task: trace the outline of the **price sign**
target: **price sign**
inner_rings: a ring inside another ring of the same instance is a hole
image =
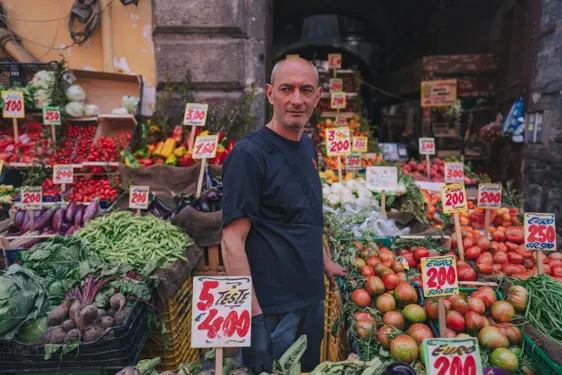
[[[464,212],[468,211],[467,203],[467,199],[466,192],[464,184],[456,184],[452,185],[447,185],[441,186],[441,195],[444,214],[448,214],[458,212]]]
[[[531,250],[556,251],[556,240],[555,215],[548,213],[525,213],[524,218],[524,227],[525,249]]]
[[[479,184],[478,188],[477,203],[477,207],[487,209],[492,208],[497,208],[501,207],[502,189],[501,184]]]
[[[455,184],[460,183],[464,183],[464,164],[459,162],[449,162],[445,164],[445,170],[444,168],[445,176],[445,182],[448,183]]]
[[[42,186],[23,186],[21,193],[21,205],[22,209],[26,210],[30,210],[41,209],[42,203]]]
[[[336,54],[330,54],[328,55],[328,59],[329,69],[340,69],[342,65],[342,55],[338,53]]]
[[[459,374],[468,375],[482,375],[481,360],[478,343],[476,338],[431,338],[423,340],[423,345],[426,368],[428,375],[455,375]]]
[[[186,106],[184,116],[183,125],[194,126],[204,126],[206,122],[207,115],[208,109],[208,104],[191,103],[187,103]]]
[[[351,149],[350,132],[348,127],[339,127],[335,128],[330,128],[326,129],[326,138],[327,156],[334,156],[347,155],[351,153]]]
[[[24,93],[21,91],[6,90],[8,91],[1,91],[1,95],[4,102],[3,115],[4,118],[25,118],[24,97]]]
[[[329,82],[329,91],[332,92],[339,92],[343,91],[343,83],[342,79],[331,78]]]
[[[425,297],[438,297],[447,296],[455,294],[459,294],[458,285],[458,278],[456,270],[456,262],[454,256],[443,256],[439,257],[426,257],[421,259],[423,292]]]
[[[397,167],[379,167],[371,166],[367,167],[366,174],[366,179],[368,188],[372,190],[381,191],[397,191]]]
[[[345,109],[346,107],[346,96],[345,92],[331,92],[330,95],[330,107],[333,109]]]
[[[357,152],[367,152],[368,150],[368,137],[353,137],[352,151]]]
[[[131,186],[129,193],[129,209],[148,209],[149,188],[148,186]]]
[[[347,126],[347,121],[345,117],[343,116],[338,116],[336,119],[336,127],[343,127]]]
[[[73,183],[73,169],[72,165],[54,165],[53,168],[53,182],[56,184],[69,184]]]
[[[217,148],[218,139],[218,135],[208,135],[206,136],[198,136],[195,141],[194,149],[193,154],[193,159],[214,158],[216,154]]]
[[[46,125],[61,125],[61,116],[60,107],[48,106],[50,107],[44,107],[42,111],[43,115],[43,124]]]
[[[362,169],[362,165],[361,154],[359,153],[352,153],[348,155],[346,155],[345,164],[346,171],[349,171],[358,170]]]
[[[434,155],[435,153],[435,139],[433,138],[419,138],[419,154],[422,155]]]
[[[227,347],[247,347],[251,345],[251,301],[252,285],[250,277],[204,276],[206,277],[193,277],[192,325],[191,330],[191,347],[196,348]]]

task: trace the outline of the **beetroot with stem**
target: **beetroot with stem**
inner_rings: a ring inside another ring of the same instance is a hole
[[[112,296],[110,300],[110,306],[114,309],[119,311],[120,310],[124,307],[126,306],[127,301],[126,297],[122,294],[121,293],[117,293]]]

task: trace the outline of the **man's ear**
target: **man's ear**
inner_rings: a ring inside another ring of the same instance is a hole
[[[318,87],[316,90],[316,97],[317,95],[314,105],[315,108],[317,106],[321,97],[323,90],[323,88],[322,87]]]
[[[265,90],[268,100],[271,105],[273,105],[273,86],[269,84],[266,84],[265,86]]]

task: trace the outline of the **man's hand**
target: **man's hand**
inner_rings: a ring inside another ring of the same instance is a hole
[[[331,290],[332,289],[336,289],[336,286],[335,277],[343,277],[347,276],[348,272],[348,270],[344,268],[330,260],[329,260],[325,262],[324,267],[324,272],[330,283]]]
[[[246,347],[242,348],[243,362],[254,374],[259,374],[263,372],[271,373],[273,362],[271,351],[271,336],[266,328],[264,315],[261,314],[256,316],[252,317],[251,326],[251,347]]]

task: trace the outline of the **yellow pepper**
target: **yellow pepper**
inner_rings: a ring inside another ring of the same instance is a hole
[[[198,135],[201,136],[205,136],[210,134],[209,130],[204,130]]]
[[[148,154],[147,158],[149,158],[153,155],[156,148],[156,146],[151,144],[147,146]]]
[[[225,150],[224,146],[220,143],[218,143],[217,149],[217,153],[224,152]]]
[[[184,147],[186,146],[180,146],[174,150],[174,154],[178,157],[180,158],[186,155],[187,151],[188,150]]]
[[[172,138],[168,138],[165,142],[161,151],[160,155],[165,158],[169,158],[167,157],[174,153],[173,152],[176,146],[177,141],[176,140]]]
[[[170,165],[174,166],[177,165],[177,156],[173,153],[171,153],[166,159],[165,163],[166,165]]]
[[[153,152],[153,155],[159,156],[161,155],[164,144],[164,142],[160,141],[156,146]]]

